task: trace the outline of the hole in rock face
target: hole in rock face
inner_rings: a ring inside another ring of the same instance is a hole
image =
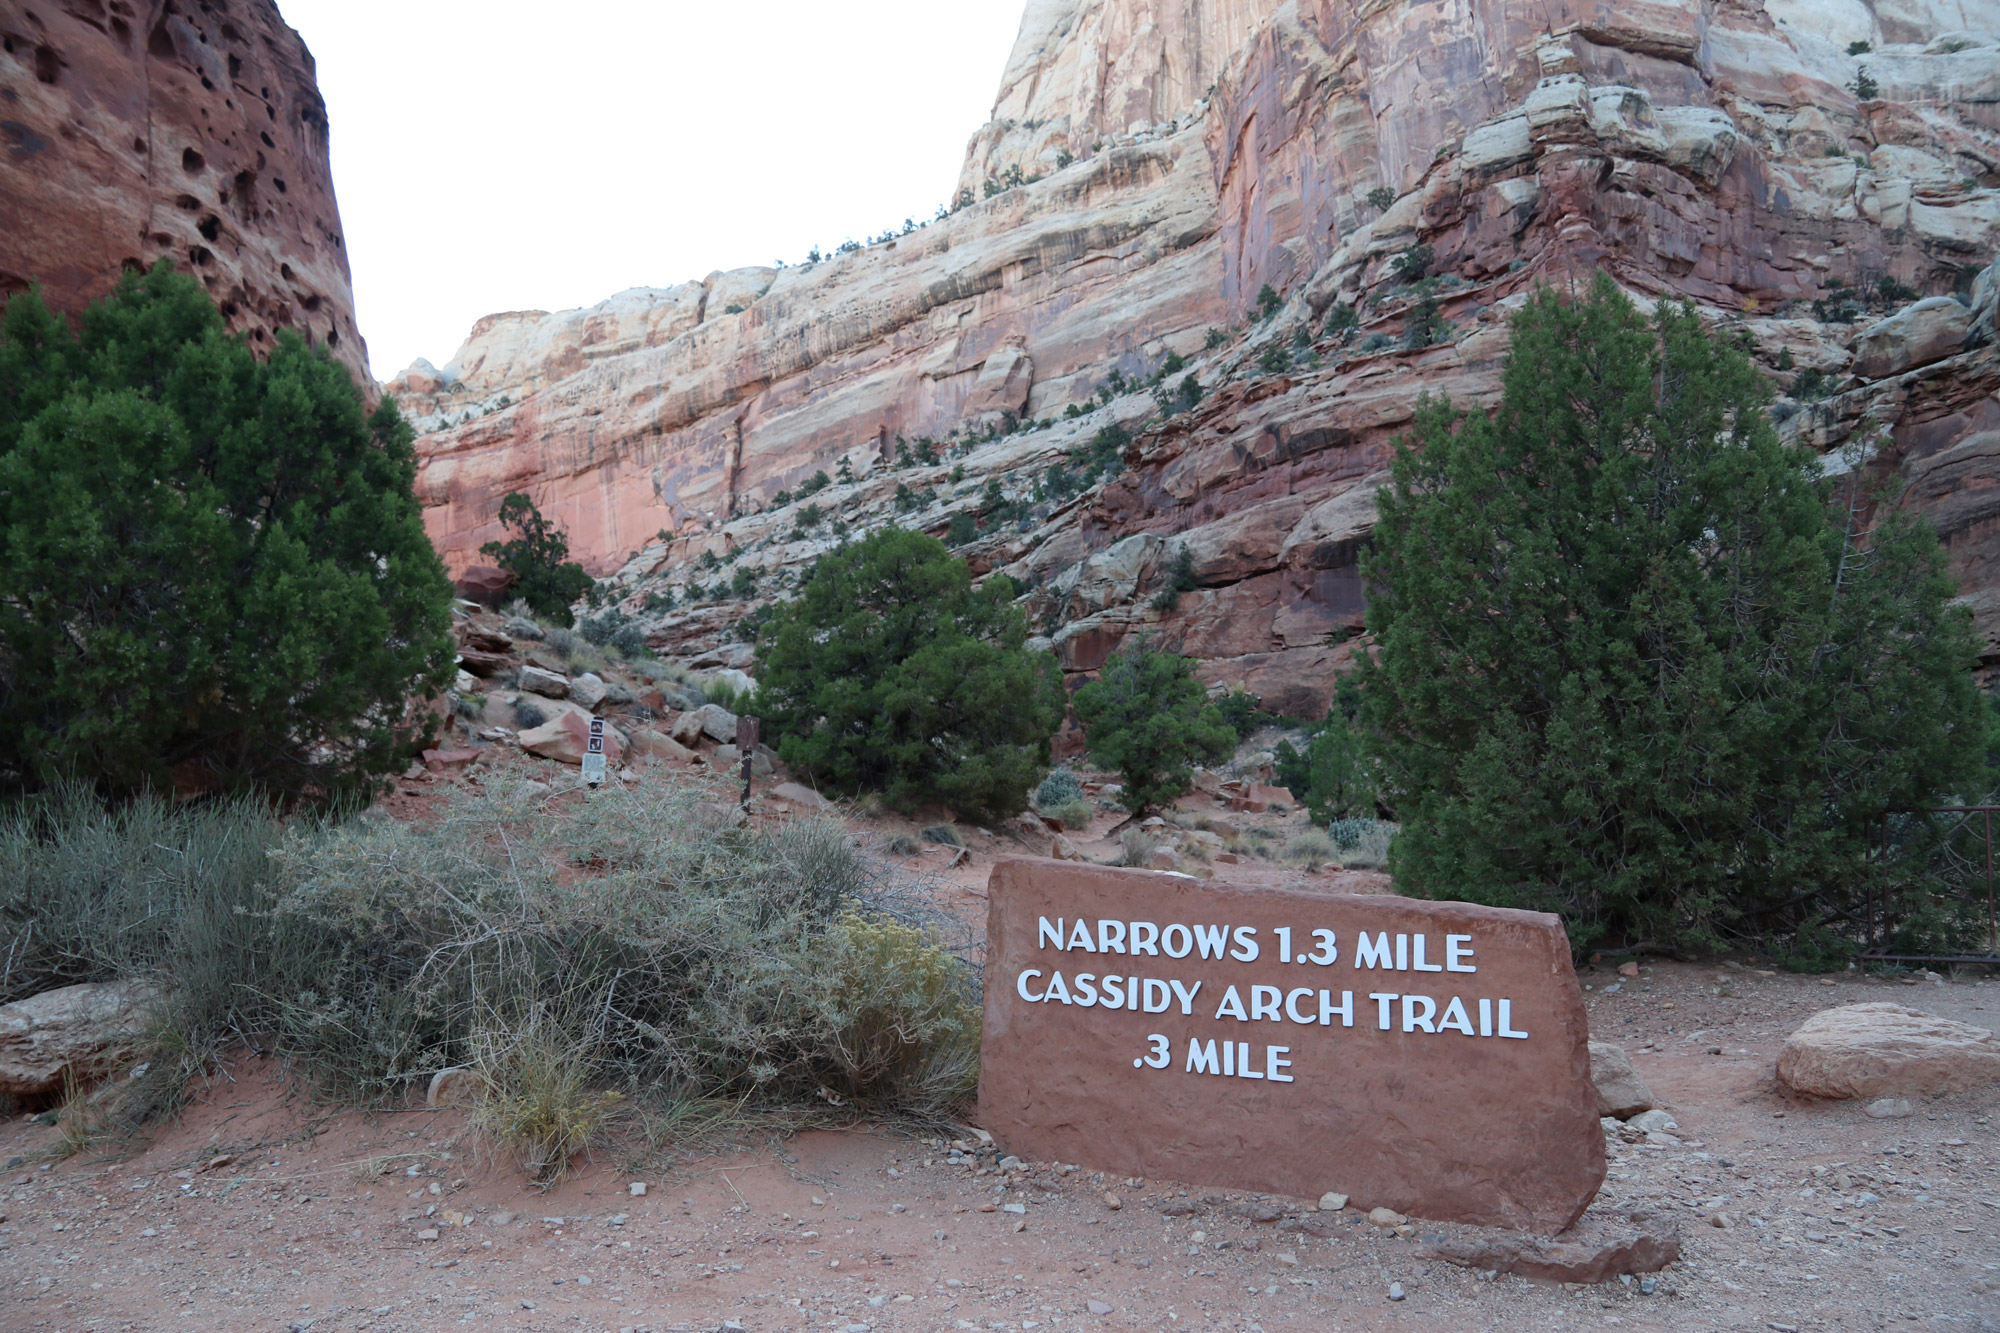
[[[133,142],[133,152],[143,155],[147,153],[147,147],[144,140],[136,139]]]
[[[214,85],[206,75],[201,75],[200,80],[201,84],[204,89],[210,91],[214,91]]]
[[[191,147],[184,150],[182,156],[182,164],[185,171],[190,174],[198,174],[205,170],[206,163],[202,153]]]
[[[273,184],[281,195],[288,192],[286,182],[281,178],[274,178]]]
[[[267,131],[260,131],[259,137],[266,146],[274,148],[275,144]]]
[[[182,194],[176,197],[176,206],[185,211],[196,211],[200,206],[199,200],[194,196],[187,194]]]
[[[54,48],[46,45],[37,46],[34,56],[34,67],[37,80],[43,84],[52,85],[56,83],[60,72],[60,58]]]
[[[152,28],[149,34],[148,46],[149,54],[157,58],[172,60],[177,56],[172,37],[168,30],[164,18]]]
[[[245,40],[241,32],[231,22],[224,22],[221,26],[221,34],[226,41],[236,44],[243,44]]]
[[[191,264],[196,267],[206,267],[212,262],[213,256],[211,251],[202,246],[194,246],[189,249],[188,253]]]
[[[243,62],[240,57],[232,53],[227,57],[227,62],[229,77],[233,80],[240,78],[243,66]]]
[[[255,195],[256,176],[253,172],[245,171],[236,174],[234,180],[238,211],[246,219],[254,217],[256,204]]]
[[[200,220],[197,229],[204,239],[212,243],[218,239],[221,229],[220,219],[211,213]]]
[[[315,313],[319,310],[323,300],[318,294],[310,294],[303,299],[301,303],[304,309],[310,313]]]
[[[327,340],[330,347],[338,347],[340,340],[338,330],[330,329]]]
[[[239,311],[238,305],[233,301],[225,301],[219,305],[220,313],[227,319],[233,319]]]
[[[111,21],[111,28],[121,47],[129,48],[131,44],[132,30],[130,24],[124,19],[114,17]]]
[[[14,53],[15,49],[14,43],[12,37],[0,37],[0,49],[10,55]]]
[[[285,281],[290,282],[295,280],[294,271],[288,263],[281,262],[280,268],[281,276]]]
[[[126,256],[120,263],[121,271],[132,271],[143,272],[145,267],[141,260],[133,256]]]

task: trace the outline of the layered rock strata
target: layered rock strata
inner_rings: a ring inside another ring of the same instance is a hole
[[[455,568],[471,563],[507,490],[528,491],[664,647],[702,652],[839,537],[893,521],[960,536],[977,569],[1006,569],[1068,670],[1088,673],[1134,631],[1202,659],[1210,681],[1242,682],[1288,713],[1321,711],[1362,620],[1359,563],[1389,447],[1426,391],[1478,406],[1496,395],[1508,315],[1538,283],[1577,283],[1601,267],[1641,301],[1687,298],[1764,360],[1779,387],[1782,428],[1828,454],[1828,467],[1900,474],[1904,500],[1936,519],[2000,662],[1994,443],[2000,439],[2000,362],[1990,344],[1995,284],[1973,287],[2000,239],[2000,46],[1955,0],[1700,5],[1616,0],[1582,12],[1557,3],[1356,6],[1321,0],[1180,6],[1131,0],[1034,0],[993,118],[969,146],[958,210],[928,228],[808,267],[721,275],[669,292],[629,293],[591,311],[494,317],[442,373],[420,365],[396,384],[430,426],[420,487],[433,534]],[[1116,474],[1070,488],[1094,441]]]
[[[270,0],[0,0],[0,298],[37,283],[53,308],[74,314],[110,290],[123,268],[168,258],[201,280],[232,327],[262,347],[288,327],[325,346],[367,385],[365,348],[354,321],[349,269],[329,168],[327,116],[310,53]]]

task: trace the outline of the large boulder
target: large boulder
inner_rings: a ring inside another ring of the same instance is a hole
[[[700,757],[695,753],[670,737],[652,729],[641,729],[634,732],[632,739],[632,746],[635,756],[652,760],[658,763],[684,765]]]
[[[531,664],[522,666],[519,674],[518,683],[520,689],[550,698],[561,699],[568,696],[571,688],[570,681],[561,674]]]
[[[1973,320],[1973,311],[1954,298],[1942,296],[1920,300],[1862,331],[1855,337],[1853,374],[1864,380],[1876,380],[1935,362],[1958,352],[1964,345]]]
[[[1590,1041],[1589,1046],[1591,1078],[1596,1090],[1599,1115],[1628,1119],[1654,1107],[1656,1102],[1649,1088],[1634,1067],[1625,1049],[1613,1043]]]
[[[1874,1098],[1960,1091],[2000,1081],[2000,1045],[1991,1031],[1894,1003],[1878,1002],[1844,1006],[1815,1014],[1787,1039],[1776,1066],[1779,1081],[1796,1092],[1832,1099]]]
[[[671,733],[673,739],[684,745],[694,745],[704,737],[719,743],[733,743],[736,737],[737,716],[719,705],[708,704],[683,714],[675,723]]]
[[[570,680],[568,684],[568,698],[586,709],[593,709],[605,699],[607,692],[606,683],[594,673],[585,673]]]
[[[523,750],[540,757],[571,765],[580,765],[588,749],[590,730],[586,716],[579,712],[567,711],[542,725],[519,734],[519,742]],[[604,751],[608,767],[618,767],[624,748],[616,729],[606,725]]]
[[[79,1083],[88,1084],[109,1075],[126,1059],[151,1018],[158,991],[144,982],[84,983],[55,989],[0,1007],[0,1093],[33,1096],[62,1092],[65,1069],[71,1070]]]
[[[490,607],[498,607],[505,595],[515,585],[516,577],[512,572],[491,566],[474,565],[465,569],[455,581],[455,589],[460,598]]]

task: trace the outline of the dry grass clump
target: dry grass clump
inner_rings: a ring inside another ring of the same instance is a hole
[[[1363,817],[1334,820],[1329,827],[1329,835],[1338,852],[1339,863],[1345,868],[1381,869],[1387,866],[1390,846],[1400,826],[1392,822]]]
[[[1281,857],[1286,863],[1300,865],[1318,865],[1337,861],[1338,852],[1331,839],[1325,832],[1314,829],[1293,836],[1286,841]]]
[[[924,841],[961,850],[966,845],[963,836],[953,824],[941,823],[924,827],[921,831],[920,835]]]
[[[160,1087],[140,1098],[158,1110],[224,1041],[253,1036],[334,1098],[366,1101],[398,1096],[442,1067],[471,1064],[484,1070],[491,1090],[480,1120],[542,1179],[557,1173],[617,1106],[605,1093],[672,1103],[717,1099],[748,1107],[858,1105],[874,1113],[940,1118],[969,1092],[978,1039],[976,980],[913,887],[860,853],[840,823],[823,819],[736,830],[698,805],[696,791],[623,790],[544,796],[519,783],[494,782],[477,791],[452,791],[434,822],[402,825],[377,812],[343,822],[278,824],[268,813],[240,805],[185,812],[145,803],[109,814],[84,795],[0,818],[0,993],[9,999],[72,981],[148,976],[168,995],[150,1055]]]
[[[1128,867],[1144,867],[1153,852],[1162,845],[1161,840],[1149,830],[1134,826],[1125,828],[1120,835],[1122,851],[1121,864]]]

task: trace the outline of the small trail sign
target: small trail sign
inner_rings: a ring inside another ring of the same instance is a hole
[[[604,720],[593,717],[589,724],[589,737],[586,752],[582,760],[582,775],[585,782],[593,786],[600,785],[606,780],[607,770],[605,751]]]

